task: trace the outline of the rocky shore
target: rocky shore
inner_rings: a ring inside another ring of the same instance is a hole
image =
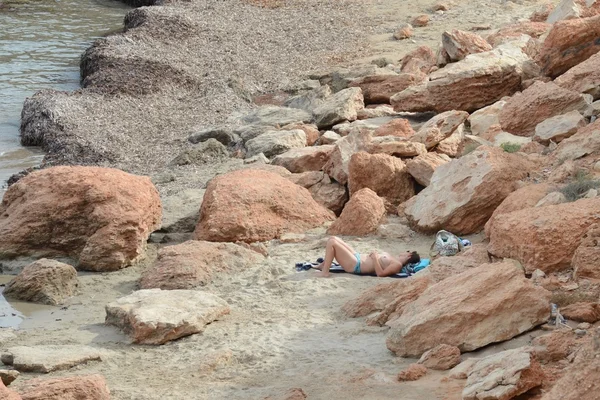
[[[319,398],[492,399],[596,399],[600,364],[600,280],[598,235],[600,219],[600,74],[600,2],[568,0],[552,3],[524,2],[344,1],[213,0],[164,3],[128,2],[137,8],[126,15],[123,32],[97,40],[81,57],[82,89],[74,92],[42,91],[25,101],[21,126],[22,144],[42,146],[47,154],[40,169],[15,176],[0,206],[0,265],[3,273],[15,275],[2,292],[6,298],[56,306],[25,321],[19,330],[0,329],[1,395],[10,399]],[[339,275],[328,279],[292,269],[296,262],[317,260],[329,235],[342,235],[359,252],[416,250],[432,261],[430,266],[407,279]],[[472,244],[452,256],[435,256],[432,245],[440,229],[468,238]]]

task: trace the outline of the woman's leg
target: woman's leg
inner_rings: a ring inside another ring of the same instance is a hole
[[[358,261],[352,248],[340,239],[336,237],[332,237],[328,239],[326,246],[326,251],[324,261],[320,269],[322,270],[324,276],[329,276],[329,270],[333,261],[336,260],[345,271],[350,273],[354,272],[354,267]]]

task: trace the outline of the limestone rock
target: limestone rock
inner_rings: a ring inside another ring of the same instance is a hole
[[[408,53],[403,57],[401,67],[402,72],[415,74],[421,72],[427,75],[436,64],[435,54],[429,46],[421,46],[416,49]]]
[[[246,144],[247,152],[246,157],[251,157],[263,153],[266,157],[270,158],[288,151],[295,148],[302,148],[306,146],[307,137],[304,131],[300,129],[294,130],[267,131],[254,138],[247,141]]]
[[[547,334],[537,337],[532,341],[532,345],[535,346],[535,358],[542,363],[547,363],[560,361],[565,359],[576,350],[579,346],[576,341],[576,337],[572,331],[560,329],[556,329]],[[559,310],[562,314],[562,309]]]
[[[236,273],[261,262],[265,259],[256,252],[232,243],[218,243],[192,240],[181,244],[163,247],[159,251],[157,262],[151,267],[147,268],[142,274],[139,286],[143,289],[159,288],[164,290],[181,289],[190,289],[210,283],[214,277],[229,273]]]
[[[600,382],[597,378],[600,373],[600,359],[592,355],[598,351],[598,347],[593,351],[588,351],[592,354],[587,357],[579,357],[566,369],[564,374],[558,379],[550,390],[542,396],[542,400],[593,400],[597,399],[600,388]]]
[[[387,104],[383,104],[379,105],[370,105],[362,109],[357,112],[357,116],[358,120],[362,120],[381,117],[394,116],[397,114],[391,106]]]
[[[415,194],[413,181],[407,171],[406,166],[402,160],[398,158],[383,154],[376,154],[372,155],[365,152],[360,152],[352,155],[349,165],[349,171],[348,186],[351,198],[357,192],[364,188],[368,188],[374,191],[377,195],[385,200],[388,209],[394,209],[401,203],[409,199]]]
[[[575,252],[571,261],[571,264],[575,271],[575,276],[585,278],[600,279],[600,266],[598,262],[600,255],[600,223],[593,223],[587,230],[583,236],[580,243]]]
[[[361,78],[351,83],[349,87],[358,87],[362,89],[365,104],[389,104],[391,96],[409,87],[425,82],[427,78],[425,74],[419,72],[417,73],[402,73],[394,75],[378,75]]]
[[[7,190],[0,206],[0,258],[9,259],[21,256],[37,257],[68,257],[78,260],[78,269],[97,271],[112,271],[128,266],[143,256],[146,242],[151,232],[159,228],[161,219],[161,205],[158,192],[149,178],[133,175],[114,169],[94,167],[65,167],[49,168],[34,172],[21,179]]]
[[[47,373],[55,371],[68,369],[80,364],[90,361],[100,361],[102,358],[102,353],[93,347],[77,345],[39,345],[37,346],[19,346],[9,348],[6,353],[2,354],[1,359],[5,365],[11,365],[17,370],[21,372],[26,372]]]
[[[535,131],[534,140],[547,146],[551,141],[558,143],[576,133],[578,129],[586,125],[585,120],[579,111],[574,110],[567,113],[549,118],[541,122],[536,126]]]
[[[411,24],[412,26],[421,27],[427,26],[430,20],[430,19],[429,15],[425,14],[424,14],[416,16],[412,21]]]
[[[238,141],[239,137],[233,133],[233,131],[224,127],[212,127],[210,128],[203,129],[195,133],[193,133],[188,137],[188,141],[194,144],[204,142],[210,139],[214,139],[226,146],[228,146]]]
[[[497,206],[512,192],[516,189],[515,182],[524,178],[532,167],[529,161],[517,154],[509,154],[498,148],[481,147],[467,155],[438,167],[433,174],[429,186],[407,202],[405,213],[413,229],[429,232],[436,232],[441,229],[448,230],[456,234],[466,234],[476,232],[482,228]]]
[[[205,191],[204,189],[186,189],[167,197],[162,197],[163,213],[161,231],[168,232],[193,232],[196,224],[199,218],[199,211]]]
[[[475,364],[480,361],[480,358],[469,358],[459,364],[455,367],[451,369],[449,377],[453,379],[467,379]]]
[[[334,144],[342,138],[340,135],[333,131],[326,131],[320,136],[319,141],[320,145],[323,145]]]
[[[366,147],[366,151],[372,154],[385,154],[397,157],[413,157],[425,154],[427,153],[427,149],[425,145],[421,143],[408,140],[404,138],[395,136],[383,136],[379,137],[373,137]]]
[[[14,370],[0,369],[0,381],[5,385],[9,385],[17,379],[20,374],[20,372],[16,370]]]
[[[600,150],[600,119],[580,129],[572,136],[562,141],[555,150],[552,155],[554,159],[563,161],[568,160],[575,160]]]
[[[22,400],[21,396],[17,393],[7,388],[6,387],[2,381],[0,381],[0,397],[4,400]]]
[[[312,114],[315,109],[323,104],[332,94],[331,89],[328,85],[319,86],[319,87],[309,91],[297,95],[290,98],[284,102],[284,106],[297,109],[303,110],[311,114]]]
[[[74,399],[97,400],[110,400],[110,392],[105,379],[100,375],[81,375],[77,376],[49,379],[34,379],[27,381],[21,391],[23,400],[67,400]]]
[[[540,365],[525,347],[501,352],[484,358],[475,364],[468,378],[462,394],[464,400],[477,400],[481,399],[500,400],[508,400],[528,391],[533,388],[541,385],[545,377]]]
[[[224,300],[210,293],[191,290],[173,290],[147,289],[137,291],[127,296],[120,298],[106,306],[106,324],[113,325],[121,329],[124,333],[128,334],[134,343],[158,345],[203,331],[205,326],[230,312],[229,306]]]
[[[459,364],[461,360],[461,350],[457,347],[444,344],[441,344],[424,353],[417,363],[422,364],[429,369],[440,370],[448,370]]]
[[[581,8],[576,0],[561,0],[558,4],[547,17],[546,22],[550,24],[553,24],[558,21],[579,18],[581,17]]]
[[[22,272],[9,282],[2,294],[7,298],[11,298],[20,300],[52,305],[56,305],[60,304],[67,298],[73,296],[78,285],[76,270],[70,265],[53,260],[47,259],[41,259],[25,267]]]
[[[346,136],[336,142],[335,147],[323,169],[329,176],[341,184],[346,184],[348,180],[348,167],[352,154],[357,152],[366,150],[371,140],[370,134],[366,131],[355,129]]]
[[[269,126],[274,127],[283,126],[291,123],[302,122],[306,123],[311,122],[312,118],[311,114],[301,109],[275,106],[268,105],[257,108],[242,118],[241,122],[246,125],[263,126]]]
[[[478,267],[483,264],[486,264],[490,262],[490,258],[487,249],[487,245],[483,244],[475,244],[458,253],[456,256],[445,256],[437,258],[431,262],[431,264],[427,269],[431,279],[435,283],[440,282],[448,278],[462,273]]]
[[[309,190],[316,202],[326,208],[334,212],[336,216],[339,216],[348,200],[348,194],[345,186],[333,181],[327,176],[325,176],[322,181],[310,187]]]
[[[413,26],[407,23],[402,25],[395,31],[393,37],[398,40],[401,40],[409,38],[413,36]]]
[[[472,134],[476,136],[483,136],[492,126],[499,125],[499,114],[506,102],[505,100],[499,100],[493,104],[476,111],[469,116],[468,121],[470,125]]]
[[[547,3],[540,6],[533,12],[529,18],[530,21],[535,22],[543,22],[545,23],[555,6],[551,3]]]
[[[354,194],[344,208],[339,218],[334,221],[332,225],[328,228],[327,233],[333,235],[348,235],[357,236],[366,235],[375,232],[383,219],[386,213],[384,202],[375,192],[367,188],[363,188]]]
[[[600,97],[600,53],[598,53],[593,55],[586,60],[572,67],[568,71],[556,78],[555,83],[560,86],[566,89],[581,93],[586,93],[592,95],[595,101]]]
[[[398,381],[415,381],[419,379],[427,374],[427,368],[420,364],[410,364],[409,367],[399,373],[397,377]]]
[[[193,236],[199,240],[236,242],[237,241],[252,242],[274,239],[287,232],[299,232],[319,226],[325,222],[333,220],[333,214],[315,202],[308,190],[303,188],[276,174],[265,171],[247,169],[232,172],[215,177],[209,182],[200,213],[200,219]]]
[[[461,156],[463,152],[466,139],[464,128],[464,124],[461,124],[450,136],[440,141],[436,147],[435,151],[441,154],[446,155],[453,158]]]
[[[403,118],[396,118],[391,121],[384,124],[375,130],[373,134],[374,137],[385,136],[395,136],[410,139],[415,133],[415,132],[409,122],[409,121]]]
[[[555,205],[565,203],[567,200],[564,195],[563,193],[556,191],[549,193],[537,203],[534,207],[542,207],[550,205]]]
[[[441,343],[459,347],[463,352],[471,351],[491,343],[507,340],[546,321],[550,309],[549,302],[551,293],[542,288],[536,287],[525,277],[521,268],[513,262],[505,261],[500,263],[486,264],[463,273],[446,279],[428,288],[418,299],[407,306],[400,317],[394,322],[387,339],[387,347],[397,355],[416,357]]]
[[[574,202],[535,208],[528,208],[504,214],[499,218],[495,220],[490,230],[490,241],[488,249],[490,253],[498,257],[511,258],[518,260],[525,266],[526,271],[531,272],[538,268],[546,273],[558,271],[569,266],[572,258],[588,229],[597,220],[600,213],[600,198],[578,200]],[[560,242],[560,246],[555,245]]]
[[[442,35],[442,44],[451,61],[458,61],[464,59],[467,55],[484,52],[492,50],[492,46],[485,40],[477,34],[454,29],[450,31],[445,31]]]
[[[284,167],[293,173],[300,173],[310,171],[320,171],[328,160],[330,155],[333,151],[334,147],[333,145],[323,145],[321,146],[314,146],[302,148],[292,149],[284,153],[277,156],[272,160],[272,164],[282,166]]]
[[[429,149],[434,147],[443,140],[447,138],[466,120],[469,115],[468,112],[452,110],[437,115],[425,123],[411,139],[411,141],[422,143]]]
[[[294,124],[289,124],[282,127],[281,126],[281,130],[301,130],[305,133],[306,137],[306,146],[313,146],[317,141],[319,139],[320,133],[316,125],[311,124],[293,123]]]
[[[563,316],[569,320],[572,320],[578,322],[586,322],[592,324],[600,321],[600,303],[582,302],[577,302],[561,308],[560,311]]]
[[[408,173],[421,185],[426,187],[429,186],[431,178],[435,170],[440,166],[449,162],[450,160],[449,156],[431,152],[429,153],[423,154],[406,161],[406,165]]]
[[[324,179],[325,173],[321,171],[306,171],[308,172],[292,174],[286,178],[294,183],[307,189],[320,182]]]
[[[315,122],[319,129],[327,128],[343,121],[353,121],[357,119],[357,110],[364,108],[364,99],[361,89],[355,87],[342,90],[338,92],[329,98],[321,105],[314,110]]]
[[[545,33],[551,28],[551,24],[543,22],[522,21],[502,27],[497,31],[486,38],[487,42],[491,44],[494,47],[506,42],[517,38],[524,34],[537,39]]]
[[[521,93],[516,94],[508,100],[500,112],[499,118],[502,129],[513,134],[521,136],[533,136],[537,125],[548,118],[563,114],[574,110],[585,109],[587,103],[581,94],[562,88],[557,85],[553,82],[536,82]]]

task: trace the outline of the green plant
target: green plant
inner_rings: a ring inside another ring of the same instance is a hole
[[[581,175],[578,173],[576,177],[576,180],[564,186],[560,191],[565,197],[569,201],[575,201],[585,194],[591,189],[595,189],[600,188],[600,181],[590,179],[587,174]]]
[[[505,152],[512,153],[518,152],[521,148],[521,144],[516,143],[504,142],[506,143],[502,143],[500,146]]]

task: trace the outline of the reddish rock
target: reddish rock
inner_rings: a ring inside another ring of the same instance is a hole
[[[322,181],[310,187],[309,190],[317,203],[334,212],[336,216],[339,216],[348,200],[348,194],[345,186],[333,181],[326,175]]]
[[[516,189],[516,182],[526,176],[533,166],[523,155],[506,153],[501,148],[482,147],[469,154],[437,168],[433,175],[429,186],[407,202],[405,213],[413,229],[428,232],[436,232],[441,229],[448,230],[456,234],[469,234],[481,230],[497,206],[511,193]]]
[[[148,177],[135,176],[115,169],[92,167],[54,167],[30,173],[10,187],[6,193],[0,205],[0,253],[5,260],[20,256],[37,257],[68,257],[78,261],[78,269],[96,271],[113,271],[130,265],[143,256],[146,242],[151,232],[159,228],[161,221],[161,204],[158,192]]]
[[[351,198],[357,192],[364,188],[368,188],[372,190],[386,202],[386,208],[389,210],[395,210],[399,204],[411,198],[415,193],[414,184],[403,161],[398,158],[384,154],[371,154],[364,152],[360,152],[352,155],[349,167],[349,173],[348,186]]]
[[[358,111],[357,116],[358,120],[364,120],[374,118],[393,116],[397,114],[389,104],[383,104],[379,105],[375,104],[373,105],[369,105],[365,108]]]
[[[399,40],[403,40],[409,38],[413,36],[413,27],[409,24],[404,24],[398,28],[395,32],[393,36],[395,39]]]
[[[578,302],[579,303],[574,303],[560,309],[561,314],[566,318],[577,322],[587,322],[592,324],[600,321],[600,303]]]
[[[336,142],[335,147],[329,158],[328,162],[324,165],[323,170],[332,178],[344,186],[348,180],[348,166],[351,157],[355,152],[363,151],[367,149],[371,140],[370,132],[367,130],[354,129],[346,136]]]
[[[334,145],[323,145],[321,146],[315,146],[292,149],[275,157],[271,163],[275,165],[281,166],[293,173],[300,173],[310,171],[320,171],[328,160],[330,155],[334,149]]]
[[[164,290],[181,289],[190,289],[210,283],[214,277],[230,273],[237,273],[249,267],[256,265],[264,260],[262,256],[254,251],[245,248],[232,243],[217,243],[191,240],[180,244],[161,248],[158,255],[158,259],[154,265],[146,269],[142,274],[139,286],[143,289],[159,288]]]
[[[563,114],[573,110],[583,109],[587,104],[581,94],[560,87],[553,82],[541,83],[543,82],[536,82],[521,93],[516,94],[508,100],[498,115],[503,130],[519,136],[533,136],[537,124],[551,117]]]
[[[421,46],[416,49],[408,53],[402,58],[401,71],[407,73],[416,74],[421,73],[428,74],[436,64],[436,59],[435,54],[431,48],[427,46]]]
[[[576,65],[563,74],[556,78],[554,82],[558,85],[566,89],[577,92],[591,94],[596,99],[600,98],[600,53],[597,53],[586,60]]]
[[[507,340],[531,329],[547,320],[550,309],[549,301],[551,293],[542,288],[536,286],[524,276],[522,268],[516,263],[509,261],[499,263],[487,264],[444,280],[430,287],[416,300],[407,306],[400,317],[393,322],[386,342],[388,348],[399,356],[419,357],[426,351],[441,343],[457,346],[464,352],[471,351],[491,343]]]
[[[498,114],[499,116],[500,111],[506,103],[506,100],[501,100],[489,106],[476,111],[469,116],[468,121],[470,125],[472,134],[476,136],[480,136],[485,138],[487,132],[500,124]]]
[[[194,233],[194,239],[201,240],[234,242],[238,241],[251,242],[274,239],[287,232],[301,232],[318,226],[333,219],[333,213],[316,203],[309,191],[276,174],[264,171],[247,169],[232,172],[218,176],[209,182],[200,211],[200,218]]]
[[[546,146],[545,146],[540,143],[533,141],[531,142],[526,144],[522,146],[519,150],[521,152],[527,154],[540,154],[541,156],[542,152],[546,149]]]
[[[395,136],[405,138],[411,138],[415,133],[415,132],[407,119],[401,118],[396,118],[382,125],[374,131],[373,136],[377,137],[382,136]]]
[[[450,158],[446,156],[431,152],[429,153],[423,154],[406,161],[406,165],[408,173],[421,185],[426,187],[429,186],[432,175],[438,167],[449,162]]]
[[[415,157],[423,154],[427,154],[427,149],[425,145],[421,143],[410,141],[404,138],[395,136],[382,136],[380,137],[374,137],[369,143],[366,148],[366,151],[372,154],[386,154],[398,157]]]
[[[533,12],[529,19],[532,22],[541,23],[545,23],[548,18],[548,17],[552,12],[555,6],[551,3],[547,3],[542,5],[537,9]]]
[[[397,379],[402,382],[405,381],[415,381],[421,378],[427,374],[427,368],[420,364],[410,364],[407,368],[399,373]]]
[[[384,218],[386,212],[384,200],[376,195],[371,189],[365,188],[356,192],[351,198],[344,208],[339,218],[334,221],[327,231],[328,234],[335,235],[346,235],[357,236],[366,235],[375,232]]]
[[[411,23],[412,26],[420,27],[424,27],[428,25],[430,21],[430,17],[426,14],[422,14],[414,18]]]
[[[0,381],[0,398],[4,400],[22,400],[22,397],[17,393],[7,388],[6,387],[2,381],[1,379]]]
[[[600,214],[600,198],[584,199],[573,202],[542,207],[524,209],[504,214],[493,222],[490,231],[489,252],[497,257],[512,258],[520,261],[529,273],[538,268],[546,273],[557,271],[569,267],[575,251],[581,243],[588,229],[595,221],[596,215]]]
[[[319,138],[320,134],[318,129],[316,125],[308,124],[295,123],[286,125],[281,128],[283,130],[295,130],[299,129],[303,131],[306,135],[306,146],[313,146]]]
[[[446,138],[439,142],[435,149],[436,152],[454,158],[461,156],[463,152],[466,139],[464,125],[460,125],[450,136]]]
[[[306,171],[308,172],[292,174],[286,178],[294,183],[307,189],[320,182],[324,179],[325,173],[321,171]]]
[[[447,370],[452,368],[461,362],[461,350],[457,347],[444,344],[441,344],[426,352],[422,355],[418,362],[419,363],[430,369],[439,370]]]
[[[478,267],[483,264],[486,264],[490,262],[490,258],[487,249],[487,245],[483,244],[476,244],[467,248],[454,256],[445,256],[437,258],[431,262],[431,265],[427,268],[432,280],[436,283],[448,278],[462,273]]]
[[[566,160],[575,160],[590,154],[600,151],[600,118],[594,122],[580,129],[572,136],[562,141],[554,151],[551,156],[555,160],[560,160],[564,162]]]
[[[555,362],[566,359],[569,355],[575,351],[577,347],[576,338],[574,334],[571,330],[567,330],[557,329],[548,334],[537,337],[533,340],[532,345],[536,347],[536,359],[543,363]],[[563,309],[561,309],[562,314]]]
[[[600,265],[598,261],[600,258],[600,224],[595,223],[589,227],[583,236],[580,243],[573,256],[571,263],[577,277],[585,278],[600,279]]]
[[[21,390],[23,400],[69,400],[73,399],[98,400],[110,400],[110,393],[105,378],[100,375],[85,375],[81,376],[76,376],[52,379],[34,379],[27,381]]]
[[[586,121],[579,111],[574,110],[567,113],[555,116],[547,119],[541,122],[536,126],[533,140],[549,146],[551,141],[555,143],[559,143],[563,140],[575,134],[578,130],[586,125]]]
[[[588,18],[580,18],[555,22],[544,42],[536,61],[542,68],[542,72],[548,76],[554,78],[564,73],[573,67],[589,58],[600,50],[600,44],[597,39],[600,37],[600,15]]]
[[[391,96],[407,88],[421,83],[426,80],[426,75],[421,73],[402,73],[397,75],[377,75],[364,77],[352,82],[349,86],[354,87],[360,87],[363,93],[365,104],[376,104],[389,103]]]
[[[514,40],[524,34],[532,37],[533,38],[538,38],[548,31],[552,25],[544,22],[536,22],[524,21],[508,25],[503,27],[493,34],[489,35],[486,39],[488,43],[495,47],[510,40]]]
[[[467,55],[484,52],[492,50],[492,46],[485,40],[477,34],[454,29],[454,30],[444,32],[442,35],[442,44],[451,61],[459,61],[465,58]]]
[[[425,123],[411,139],[411,141],[422,143],[429,149],[434,147],[443,140],[451,136],[454,131],[466,120],[469,115],[468,112],[452,110],[437,115]]]

